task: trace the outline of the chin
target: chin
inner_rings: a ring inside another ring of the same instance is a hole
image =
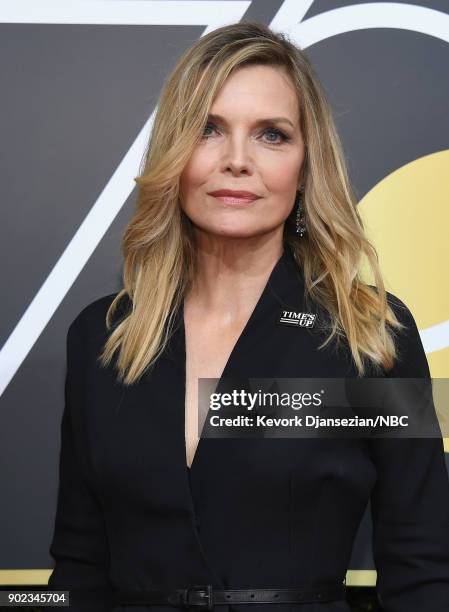
[[[236,215],[234,219],[207,219],[204,217],[201,219],[192,219],[194,226],[200,231],[213,236],[235,238],[251,238],[275,231],[283,221],[282,219],[279,223],[271,223],[269,226],[260,224],[260,219],[251,218],[251,219],[241,217],[238,219],[239,215]]]
[[[226,237],[238,239],[248,239],[265,234],[272,230],[271,228],[251,227],[241,228],[243,227],[218,227],[216,228],[210,228],[206,230],[209,234],[214,235],[221,237]]]

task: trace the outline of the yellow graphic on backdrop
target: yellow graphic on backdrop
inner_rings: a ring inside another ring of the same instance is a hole
[[[399,297],[411,310],[420,331],[447,322],[449,317],[449,151],[441,151],[413,161],[389,175],[371,190],[361,201],[358,207],[368,235],[377,249],[386,289]],[[441,332],[436,350],[431,346],[426,348],[432,378],[449,378],[449,334],[445,328]],[[449,438],[445,438],[445,451],[449,453]]]

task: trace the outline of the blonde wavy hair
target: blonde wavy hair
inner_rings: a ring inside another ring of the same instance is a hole
[[[179,59],[164,85],[140,175],[134,179],[139,187],[135,211],[123,235],[122,250],[124,258],[123,287],[112,302],[106,315],[106,326],[110,333],[98,360],[106,367],[117,352],[116,367],[120,381],[127,385],[135,383],[146,369],[151,367],[165,348],[172,330],[173,319],[195,274],[196,252],[193,224],[180,208],[180,176],[204,130],[213,100],[229,75],[238,68],[254,64],[278,67],[287,72],[298,94],[301,130],[305,145],[305,157],[301,171],[304,189],[303,202],[307,227],[307,233],[300,239],[294,232],[294,209],[284,225],[284,239],[291,247],[296,261],[302,268],[306,289],[306,299],[320,304],[329,314],[329,335],[319,348],[323,348],[333,340],[346,339],[359,376],[364,376],[368,362],[388,370],[393,366],[396,356],[393,329],[403,327],[390,307],[380,271],[376,250],[366,237],[354,194],[349,181],[342,148],[324,92],[307,56],[282,33],[276,33],[258,22],[240,22],[216,29],[195,42]],[[368,261],[376,286],[363,282],[360,273],[363,257]],[[132,305],[118,323],[113,324],[117,306],[126,297]]]

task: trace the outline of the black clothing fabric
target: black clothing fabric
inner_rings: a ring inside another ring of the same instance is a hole
[[[168,347],[150,372],[128,389],[117,382],[113,368],[100,368],[97,358],[107,337],[105,314],[115,294],[102,297],[85,307],[70,325],[67,337],[67,370],[61,440],[59,483],[55,528],[50,550],[56,564],[47,586],[52,588],[159,589],[211,584],[216,588],[286,588],[344,581],[355,536],[369,502],[373,520],[373,551],[377,572],[377,592],[384,612],[449,612],[449,483],[442,438],[386,439],[348,438],[201,438],[190,470],[186,464],[185,431],[185,334],[182,309],[177,313],[176,328]],[[353,377],[357,375],[348,350],[318,349],[325,337],[319,323],[326,315],[316,307],[317,325],[309,329],[277,324],[281,310],[304,311],[304,279],[286,245],[250,318],[229,357],[222,377]],[[427,360],[413,316],[403,302],[389,292],[388,299],[407,329],[398,335],[399,360],[386,377],[430,377]],[[350,612],[346,601],[306,604],[262,604],[217,606],[218,612]],[[171,608],[157,605],[134,607],[92,602],[90,609],[74,600],[70,609],[100,612],[168,612]]]

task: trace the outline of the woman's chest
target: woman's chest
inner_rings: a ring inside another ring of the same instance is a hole
[[[185,317],[185,324],[185,439],[187,464],[191,466],[197,449],[199,433],[201,429],[199,409],[199,388],[201,379],[211,379],[218,382],[238,341],[244,327],[243,323],[232,325],[223,326],[212,320],[201,320]]]
[[[86,386],[85,401],[88,434],[94,472],[101,490],[105,498],[127,495],[150,506],[168,508],[190,507],[191,494],[186,463],[186,413],[189,409],[186,392],[194,387],[200,375],[213,378],[224,368],[220,383],[251,380],[266,386],[287,379],[314,379],[354,377],[354,371],[345,351],[318,350],[323,338],[302,328],[278,325],[277,312],[270,312],[247,327],[232,348],[233,339],[229,339],[227,349],[222,343],[217,359],[211,358],[209,367],[203,365],[205,350],[191,353],[193,366],[188,373],[184,329],[174,335],[170,344],[151,370],[136,384],[126,388],[111,383],[112,377],[95,372]],[[198,494],[212,495],[217,482],[230,494],[255,502],[262,497],[278,498],[272,495],[281,485],[284,497],[307,492],[310,500],[316,499],[323,485],[365,498],[373,483],[374,473],[362,439],[307,438],[246,435],[230,437],[202,437],[195,451],[191,473]],[[195,392],[190,394],[191,422],[196,430],[198,398]]]
[[[247,435],[232,437],[202,437],[196,449],[190,473],[195,486],[192,493],[186,464],[185,427],[185,382],[178,364],[171,360],[161,361],[159,367],[146,381],[144,388],[129,389],[117,402],[106,407],[90,406],[91,416],[89,428],[92,463],[105,504],[134,505],[148,512],[192,512],[192,494],[196,503],[212,504],[231,499],[238,500],[236,507],[254,508],[263,503],[265,508],[274,510],[289,507],[312,516],[314,506],[320,499],[333,500],[344,509],[348,499],[359,508],[365,505],[375,480],[375,469],[371,462],[363,439],[340,439],[309,437],[256,437]]]

